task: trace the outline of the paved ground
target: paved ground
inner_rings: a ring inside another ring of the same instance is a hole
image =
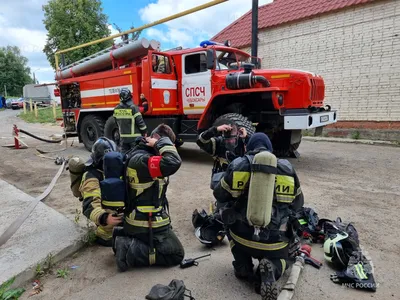
[[[306,205],[315,208],[321,217],[332,218],[339,216],[345,221],[353,221],[358,230],[362,244],[372,258],[375,267],[376,279],[379,285],[378,291],[374,294],[351,290],[331,283],[328,275],[334,271],[326,264],[319,271],[307,265],[300,280],[294,299],[343,299],[372,298],[381,300],[400,299],[400,288],[396,281],[398,277],[400,245],[400,231],[397,225],[400,173],[399,148],[378,146],[305,141],[300,148],[301,158],[292,161],[298,173],[306,199]],[[177,267],[166,269],[154,268],[133,270],[125,273],[118,273],[111,250],[97,247],[91,247],[66,260],[56,267],[79,266],[70,270],[69,280],[56,278],[54,274],[50,274],[41,279],[44,285],[44,291],[33,299],[142,299],[155,283],[167,284],[174,278],[182,279],[197,299],[260,299],[245,283],[239,282],[233,275],[229,247],[226,242],[223,246],[211,250],[211,258],[202,260],[198,267],[182,270]],[[208,207],[213,195],[208,188],[212,161],[193,144],[185,144],[180,152],[184,162],[178,173],[172,178],[168,196],[170,200],[173,226],[184,246],[188,258],[209,252],[194,237],[191,222],[191,213],[195,208]],[[0,162],[0,177],[32,195],[40,193],[50,180],[57,168],[51,160],[34,156],[35,152],[33,148],[19,151],[6,149],[1,151]],[[72,219],[75,219],[75,210],[80,208],[80,203],[70,194],[68,175],[64,174],[46,204]],[[8,133],[7,127],[15,120],[11,115],[4,124],[0,113],[0,135]],[[81,146],[68,148],[68,152],[88,156]],[[315,256],[322,260],[323,256],[320,245],[314,245],[313,250]],[[45,147],[42,143],[29,140],[29,145]],[[36,131],[38,127],[29,126],[29,130]],[[80,216],[80,223],[84,226],[84,217]],[[46,133],[52,131],[46,127]],[[53,126],[54,132],[59,129]],[[22,298],[27,299],[28,293]]]
[[[60,213],[44,204],[39,202],[28,218],[17,231],[5,244],[0,247],[0,284],[13,276],[18,276],[18,282],[22,282],[31,276],[36,268],[38,262],[45,261],[49,255],[54,256],[53,261],[56,259],[62,259],[71,254],[81,247],[82,241],[85,235],[84,230]],[[2,233],[8,228],[12,221],[20,216],[34,199],[20,190],[0,179],[0,189],[2,192],[2,198],[1,202],[2,212],[0,215],[0,233]],[[27,271],[27,267],[31,269]]]

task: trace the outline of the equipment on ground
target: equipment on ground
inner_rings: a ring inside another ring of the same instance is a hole
[[[289,300],[293,297],[296,285],[302,271],[306,262],[307,258],[311,257],[311,247],[307,245],[302,245],[299,252],[299,255],[296,256],[296,261],[292,267],[288,279],[286,283],[283,287],[277,299],[278,300]],[[311,263],[314,267],[319,268]]]
[[[325,84],[321,76],[304,71],[285,69],[260,69],[260,64],[249,64],[251,56],[244,51],[230,47],[229,43],[223,44],[210,41],[202,42],[200,47],[167,51],[159,51],[159,42],[143,39],[132,41],[99,52],[63,68],[57,71],[56,78],[60,95],[63,114],[63,123],[67,136],[77,136],[89,151],[96,140],[103,135],[118,142],[119,136],[119,129],[112,115],[114,107],[119,103],[119,93],[124,88],[130,90],[134,104],[141,108],[148,104],[148,109],[143,115],[150,133],[160,122],[171,126],[177,137],[177,146],[186,141],[195,142],[199,133],[212,126],[220,118],[230,120],[239,126],[244,122],[252,126],[245,126],[249,134],[249,130],[267,133],[272,141],[275,154],[279,156],[294,156],[301,141],[301,130],[321,127],[337,122],[337,112],[324,105]]]
[[[324,258],[335,267],[339,269],[342,269],[347,267],[350,257],[352,252],[357,250],[357,246],[348,238],[348,234],[344,232],[339,232],[334,235],[329,236],[324,243]]]
[[[187,268],[193,266],[197,266],[198,264],[197,260],[206,257],[211,256],[211,254],[207,254],[207,255],[200,256],[195,258],[190,258],[182,260],[182,262],[180,264],[180,268]]]
[[[181,280],[173,279],[168,286],[158,284],[152,287],[148,295],[146,295],[145,299],[152,300],[182,300],[187,297],[191,300],[196,300],[192,296],[191,291],[186,288],[184,282]],[[189,294],[184,294],[187,292]]]

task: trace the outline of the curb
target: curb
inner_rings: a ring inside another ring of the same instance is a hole
[[[15,276],[15,280],[12,286],[14,288],[23,286],[34,279],[36,279],[36,266],[39,264],[44,264],[47,258],[42,260],[35,263],[37,264],[28,266],[25,270],[16,275]],[[55,264],[61,261],[77,252],[85,246],[85,244],[82,240],[78,240],[61,250],[57,253],[48,253],[52,255],[52,263]]]
[[[374,145],[387,146],[396,147],[400,147],[400,144],[393,142],[389,141],[373,140],[359,140],[342,138],[338,138],[320,137],[312,137],[306,136],[301,139],[308,141],[319,142],[335,142],[340,143],[357,144]]]

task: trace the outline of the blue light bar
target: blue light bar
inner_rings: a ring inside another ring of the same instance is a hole
[[[200,47],[206,47],[212,45],[216,45],[220,44],[213,41],[208,40],[204,40],[206,41],[202,41],[200,44]]]
[[[230,41],[228,40],[224,42],[226,43],[221,43],[209,40],[205,40],[200,43],[200,47],[204,47],[204,48],[208,46],[215,45],[226,46],[230,47],[231,45]]]

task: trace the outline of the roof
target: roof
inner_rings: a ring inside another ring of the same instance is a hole
[[[259,7],[258,16],[258,28],[263,29],[280,25],[290,22],[296,21],[345,8],[369,2],[375,1],[377,0],[274,0],[273,2]],[[223,42],[226,40],[230,40],[233,47],[239,48],[251,45],[251,29],[252,15],[250,11],[215,35],[212,40],[219,42]]]

